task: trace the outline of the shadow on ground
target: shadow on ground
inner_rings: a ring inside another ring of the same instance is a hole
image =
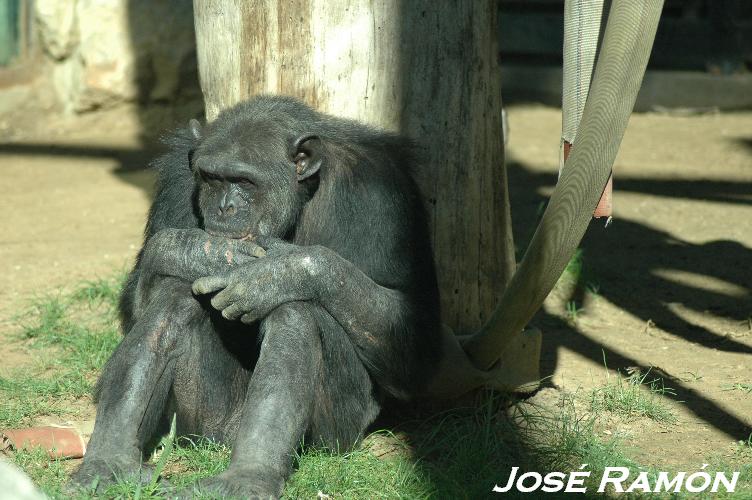
[[[163,149],[158,142],[152,143],[144,147],[88,145],[78,144],[9,142],[11,143],[0,143],[0,158],[13,155],[20,156],[27,156],[111,159],[118,165],[112,170],[112,174],[121,181],[139,188],[151,194],[153,186],[153,180],[148,176],[144,176],[142,172],[148,169],[150,161]]]
[[[752,274],[746,271],[752,261],[752,249],[736,241],[720,240],[697,244],[681,240],[665,232],[631,220],[618,219],[606,229],[598,222],[592,223],[581,244],[589,272],[580,275],[582,281],[567,299],[582,305],[589,276],[597,276],[598,295],[647,324],[651,322],[667,333],[707,348],[733,353],[752,354],[752,347],[728,335],[720,335],[677,314],[676,306],[699,313],[707,313],[743,323],[749,321],[752,313]],[[607,359],[609,368],[620,369],[641,366],[637,360],[590,337],[581,329],[541,310],[535,320],[545,333],[542,374],[552,374],[558,365],[557,354],[560,347],[565,347],[600,365]],[[752,183],[705,180],[679,181],[626,178],[619,176],[617,189],[660,196],[731,203],[752,204]],[[520,163],[512,163],[509,167],[514,226],[518,242],[527,237],[545,200],[538,192],[556,183],[556,174],[540,174]],[[742,421],[679,380],[673,379],[666,383],[675,390],[677,399],[698,417],[735,440],[747,439],[752,431],[748,423]],[[706,281],[724,282],[724,291],[692,285]],[[697,278],[689,282],[666,278],[671,271]],[[682,213],[677,217],[692,217]]]

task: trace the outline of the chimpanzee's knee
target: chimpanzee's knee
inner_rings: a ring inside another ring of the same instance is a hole
[[[261,325],[262,344],[269,347],[293,350],[307,349],[309,353],[321,351],[320,330],[313,309],[318,306],[303,302],[290,302],[279,306],[264,319]]]
[[[329,313],[319,305],[303,302],[284,304],[271,313],[263,322],[264,348],[276,358],[274,365],[276,370],[300,370],[303,364],[310,370],[306,385],[312,399],[312,413],[307,434],[307,442],[317,445],[322,444],[333,449],[347,449],[359,440],[367,427],[376,417],[380,409],[370,377],[345,331]]]
[[[173,282],[162,286],[140,318],[125,337],[139,337],[151,351],[158,355],[175,356],[185,351],[189,346],[194,323],[203,319],[207,315],[198,300],[192,295],[189,284],[178,282]]]

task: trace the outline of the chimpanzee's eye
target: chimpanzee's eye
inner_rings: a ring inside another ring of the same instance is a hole
[[[200,177],[201,175],[202,180],[206,182],[210,182],[214,181],[216,182],[220,182],[222,181],[222,177],[214,173],[201,169],[199,169]]]
[[[255,183],[247,178],[237,177],[239,178],[227,178],[228,182],[235,184],[244,189],[250,189],[255,187]]]

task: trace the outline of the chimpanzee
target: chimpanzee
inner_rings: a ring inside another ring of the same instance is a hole
[[[421,393],[440,357],[437,286],[424,209],[410,171],[416,163],[409,140],[358,123],[322,114],[293,99],[263,95],[229,109],[204,128],[195,120],[168,140],[169,152],[155,161],[159,187],[146,224],[145,242],[119,302],[125,336],[105,367],[97,388],[98,408],[95,427],[84,462],[73,478],[76,484],[103,486],[117,477],[144,475],[143,454],[175,413],[178,433],[206,436],[233,446],[229,469],[197,486],[201,492],[242,497],[278,497],[290,472],[293,454],[301,442],[342,450],[354,445],[377,415],[386,398],[407,399]]]

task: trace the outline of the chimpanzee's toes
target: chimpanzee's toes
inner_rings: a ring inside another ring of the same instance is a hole
[[[86,491],[95,492],[102,492],[110,486],[119,482],[138,482],[142,484],[149,484],[153,478],[154,467],[146,464],[117,460],[90,460],[84,462],[80,468],[71,476],[71,480],[64,489],[69,493]],[[169,488],[169,484],[163,480],[159,480],[159,490]]]
[[[185,490],[179,495],[180,499],[192,498],[196,496],[214,498],[231,498],[261,500],[275,500],[280,498],[284,485],[284,477],[267,471],[249,470],[228,470],[217,476],[204,479],[192,487]]]
[[[71,481],[68,486],[68,490],[82,490],[101,491],[118,480],[115,478],[122,476],[123,474],[130,475],[135,471],[138,464],[127,464],[119,460],[111,460],[106,462],[103,460],[84,460],[84,462],[77,471],[72,474]]]

